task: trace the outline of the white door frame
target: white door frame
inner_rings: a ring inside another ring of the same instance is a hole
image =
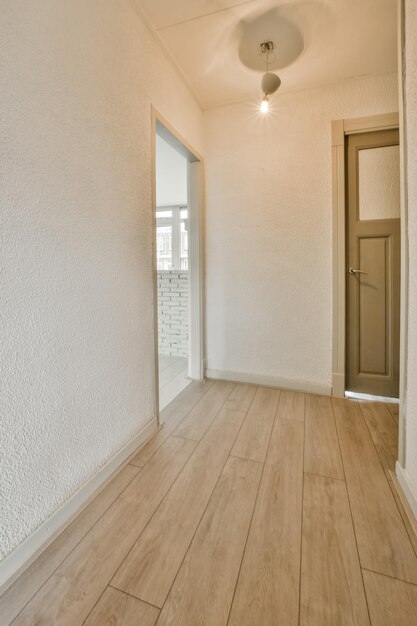
[[[203,380],[205,376],[204,306],[204,159],[173,127],[156,109],[152,106],[152,201],[153,223],[153,243],[152,247],[153,263],[154,330],[155,396],[155,414],[160,425],[159,408],[159,366],[158,343],[158,299],[157,276],[156,240],[156,134],[162,137],[188,160],[188,180],[187,201],[189,213],[189,336],[188,359],[188,377],[194,380]]]

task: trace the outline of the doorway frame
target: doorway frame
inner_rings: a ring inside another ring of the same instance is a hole
[[[186,157],[188,162],[187,173],[187,201],[189,213],[189,324],[188,377],[193,380],[203,380],[205,376],[204,296],[204,216],[205,212],[204,197],[204,160],[202,156],[170,123],[155,107],[151,106],[152,160],[152,264],[153,286],[154,326],[154,359],[155,413],[159,427],[161,425],[159,403],[159,363],[158,340],[158,288],[157,265],[156,234],[157,223],[156,216],[156,139],[157,133]]]
[[[346,186],[346,172],[345,139],[347,135],[363,133],[373,131],[393,129],[399,129],[399,113],[394,113],[359,118],[334,120],[331,124],[332,146],[332,218],[333,234],[333,320],[332,347],[332,396],[344,397],[345,391],[346,361],[346,290],[346,226],[345,222],[346,210],[345,192]]]
[[[406,261],[407,253],[406,214],[404,184],[404,152],[402,126],[399,112],[350,119],[342,119],[331,121],[332,159],[332,241],[333,245],[332,262],[333,285],[332,378],[332,396],[343,397],[345,393],[346,359],[346,226],[345,220],[346,212],[346,169],[345,138],[349,135],[381,130],[400,129],[400,179],[401,259],[400,333],[400,405],[399,428],[399,462],[404,458],[404,420],[402,407],[405,403],[406,341],[406,299],[408,274]]]

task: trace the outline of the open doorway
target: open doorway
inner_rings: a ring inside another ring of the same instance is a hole
[[[155,229],[154,235],[155,247],[154,259],[155,269],[154,298],[155,304],[156,411],[157,415],[194,379],[200,380],[204,377],[202,329],[202,225],[201,158],[157,113],[153,111],[153,148],[154,182],[153,205]]]
[[[157,134],[156,141],[156,243],[158,314],[159,398],[161,409],[165,406],[186,387],[190,380],[188,376],[188,352],[189,284],[187,178],[187,160],[161,137]]]
[[[332,395],[359,400],[368,428],[372,431],[375,445],[386,456],[388,469],[393,472],[395,460],[404,458],[403,418],[400,404],[404,398],[404,346],[401,333],[405,311],[401,293],[404,288],[404,210],[401,173],[401,150],[399,146],[399,115],[397,112],[361,118],[336,120],[332,124],[333,237],[333,358]]]
[[[398,317],[404,313],[399,298],[402,270],[399,266],[399,255],[404,253],[399,240],[400,216],[400,154],[398,143],[399,114],[397,112],[361,118],[332,121],[333,238],[333,354],[332,395],[341,397],[351,394],[364,394],[369,400],[377,397],[397,403],[401,392],[401,362],[398,355],[400,341]]]

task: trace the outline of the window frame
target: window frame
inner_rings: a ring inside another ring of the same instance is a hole
[[[181,210],[188,210],[188,205],[178,205],[160,206],[156,208],[156,235],[158,238],[158,227],[163,226],[169,226],[172,228],[171,251],[172,266],[169,270],[159,269],[156,271],[188,271],[188,259],[189,257],[187,249],[187,256],[182,258],[187,258],[187,269],[181,268],[181,224],[184,223],[186,232],[188,233],[188,229],[189,217],[187,212],[187,218],[181,218]],[[167,211],[172,211],[172,217],[158,217],[158,214]],[[159,252],[157,243],[156,241],[157,264],[158,266],[158,254]]]

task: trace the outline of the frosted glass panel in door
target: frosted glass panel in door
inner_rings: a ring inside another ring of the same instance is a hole
[[[359,220],[390,219],[400,217],[400,192],[399,145],[393,145],[359,150]]]

